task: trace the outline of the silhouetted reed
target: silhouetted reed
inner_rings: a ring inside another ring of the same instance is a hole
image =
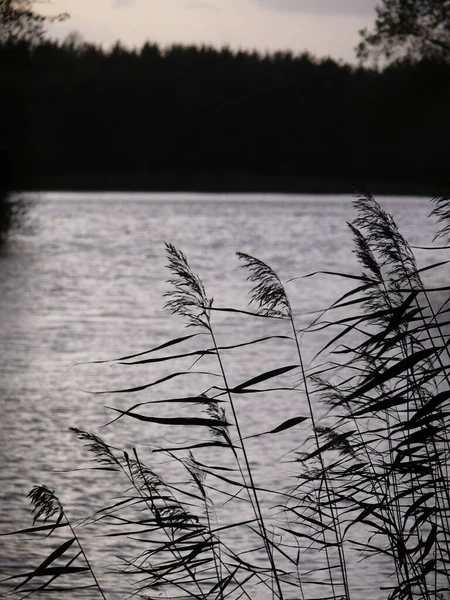
[[[89,522],[106,528],[109,535],[132,537],[142,550],[136,556],[124,558],[124,575],[135,582],[129,593],[149,600],[163,594],[170,598],[203,599],[248,598],[357,599],[347,557],[356,547],[366,561],[380,556],[392,566],[383,593],[387,599],[447,599],[450,587],[449,386],[449,286],[426,287],[421,273],[447,265],[446,259],[420,270],[413,252],[392,219],[373,198],[364,195],[354,202],[357,215],[350,227],[362,273],[330,273],[356,283],[305,331],[299,331],[286,289],[270,266],[247,254],[237,254],[252,284],[250,309],[217,308],[182,252],[169,244],[166,248],[171,276],[166,308],[183,318],[195,333],[178,337],[142,353],[120,357],[113,364],[140,366],[162,361],[172,365],[179,359],[215,360],[219,372],[202,371],[202,377],[213,377],[211,385],[193,394],[157,401],[189,407],[189,416],[156,417],[144,411],[153,401],[142,401],[124,410],[114,409],[117,419],[128,418],[175,427],[197,427],[209,434],[205,441],[185,443],[182,448],[153,448],[153,452],[163,453],[185,473],[183,483],[174,483],[146,462],[136,448],[131,454],[111,447],[93,433],[72,429],[102,467],[122,476],[126,490],[122,498],[99,510]],[[40,485],[31,492],[35,520],[45,523],[16,533],[51,533],[66,527],[72,536],[57,548],[35,569],[23,573],[13,591],[27,594],[49,590],[56,578],[85,572],[93,579],[92,592],[106,598],[88,559],[89,550],[80,541],[55,493]],[[277,434],[297,426],[303,437],[301,451],[293,450],[290,461],[295,467],[295,483],[272,491],[257,481],[247,449],[249,438]],[[236,400],[238,396],[290,392],[304,412],[250,437],[244,432]],[[246,346],[249,353],[268,341],[285,340],[293,345],[297,362],[275,367],[275,362],[235,386],[223,356]],[[279,333],[222,347],[217,340],[214,311],[240,313],[243,319],[265,318],[284,325]],[[311,370],[304,367],[301,334],[313,335],[316,329],[330,330],[327,362]],[[432,215],[438,219],[440,236],[449,244],[450,199],[436,198]],[[186,374],[176,369],[149,384],[110,391],[116,393],[138,393]],[[224,459],[222,464],[198,459],[198,450],[207,448]],[[164,351],[182,347],[188,341],[198,343],[196,349],[166,355]],[[304,571],[304,556],[317,556],[317,568]],[[251,548],[233,547],[236,539],[251,540]],[[80,550],[74,555],[69,553],[73,544]],[[118,525],[127,524],[125,533]]]

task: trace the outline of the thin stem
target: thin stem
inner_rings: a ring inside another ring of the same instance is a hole
[[[334,527],[333,530],[335,535],[339,556],[344,588],[347,599],[350,599],[350,591],[348,585],[348,577],[346,568],[346,564],[344,552],[342,545],[342,535],[339,520],[334,513],[333,509],[332,498],[326,473],[325,466],[321,452],[319,452],[319,459],[323,476],[326,492],[329,501],[331,514]],[[303,380],[305,388],[305,393],[313,429],[313,433],[317,450],[321,447],[317,431],[315,418],[310,395],[305,368],[299,342],[294,320],[291,312],[290,320],[293,333]],[[330,566],[330,561],[326,544],[325,548],[330,576],[330,581],[332,585],[333,595],[335,594],[332,572]],[[322,522],[322,512],[319,510],[320,518]],[[323,532],[325,542],[325,532]]]
[[[249,478],[250,486],[248,486],[242,472],[243,480],[253,507],[260,527],[260,531],[266,550],[275,580],[279,598],[282,599],[283,595],[277,569],[275,563],[273,553],[269,542],[267,538],[267,533],[261,508],[253,477],[252,471],[246,450],[244,441],[232,396],[230,390],[221,356],[211,324],[210,331],[213,343],[217,353],[217,357],[224,382],[237,431],[243,455],[246,469]],[[250,488],[253,493],[253,500],[250,492]],[[238,461],[239,470],[241,468]]]
[[[74,530],[72,525],[65,512],[63,508],[62,510],[63,514],[75,539],[85,561],[88,567],[92,577],[93,578],[97,588],[101,595],[104,600],[107,600],[97,579],[92,567],[77,535]]]

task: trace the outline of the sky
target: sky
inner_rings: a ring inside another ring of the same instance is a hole
[[[72,32],[78,32],[85,41],[108,48],[118,40],[125,46],[140,48],[147,40],[164,47],[174,44],[210,45],[219,48],[225,46],[235,49],[266,51],[289,50],[296,54],[307,51],[318,57],[330,57],[352,63],[356,62],[354,49],[359,40],[358,31],[364,27],[372,28],[375,18],[375,7],[380,0],[53,0],[47,3],[36,3],[35,8],[43,14],[70,13],[70,20],[50,26],[50,37],[62,39]]]

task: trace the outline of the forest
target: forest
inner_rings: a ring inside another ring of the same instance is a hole
[[[349,192],[353,186],[367,186],[376,193],[434,193],[448,186],[447,144],[450,137],[450,64],[442,60],[398,61],[383,70],[349,66],[330,59],[318,59],[306,53],[298,56],[285,51],[266,55],[205,47],[173,46],[164,50],[149,42],[137,50],[129,50],[117,43],[110,51],[79,41],[75,35],[64,42],[42,41],[37,45],[20,40],[0,45],[0,90],[2,118],[2,164],[9,164],[9,189],[102,189],[252,191]]]

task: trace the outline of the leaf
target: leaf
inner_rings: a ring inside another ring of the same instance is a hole
[[[431,425],[408,435],[397,445],[397,449],[404,445],[416,444],[425,442],[429,438],[436,435],[441,429],[437,427]]]
[[[19,530],[16,530],[12,532],[0,533],[0,536],[14,535],[18,534],[27,533],[36,533],[38,532],[52,530],[63,527],[67,527],[70,525],[66,522],[67,523],[60,523],[51,525],[45,525],[34,527],[27,528]]]
[[[348,539],[348,542],[355,545],[363,548],[368,551],[370,550],[374,555],[379,554],[383,554],[387,556],[392,559],[396,558],[392,552],[387,549],[384,549],[380,546],[376,546],[366,543],[362,542],[358,540]],[[386,535],[389,535],[388,531]]]
[[[300,416],[298,417],[294,417],[287,420],[282,423],[274,429],[272,430],[249,436],[246,439],[257,437],[268,434],[273,434],[278,433],[293,427],[303,422],[309,418]]]
[[[208,405],[214,403],[223,403],[225,400],[216,399],[212,399],[204,394],[203,395],[164,399],[160,400],[152,400],[144,402],[139,403],[133,406],[130,410],[134,409],[141,406],[148,405],[170,403],[193,404],[206,404]]]
[[[250,379],[231,389],[230,392],[235,393],[239,393],[251,386],[262,382],[287,372],[293,369],[298,368],[298,364],[282,367],[265,372],[251,379]]]
[[[211,419],[199,417],[174,417],[170,418],[158,417],[151,417],[129,411],[124,411],[111,407],[106,407],[124,416],[128,416],[142,421],[156,423],[160,424],[175,425],[203,426],[212,427],[216,427],[220,426],[225,427],[232,426],[228,422],[215,419]]]
[[[433,525],[425,543],[421,555],[421,560],[423,560],[429,553],[431,549],[435,543],[437,538],[437,526],[438,525],[434,524]]]
[[[318,274],[323,274],[341,277],[365,282],[366,283],[373,283],[373,284],[377,283],[376,280],[370,278],[364,275],[360,276],[338,272],[330,271],[324,271],[316,271],[303,276],[301,278],[308,278],[314,276]],[[295,278],[288,281],[292,281],[295,279],[301,279],[299,278]]]
[[[428,574],[431,570],[435,569],[436,564],[436,560],[434,559],[430,559],[423,565],[422,572],[422,576],[424,576]],[[443,598],[443,596],[440,597]]]
[[[321,521],[303,513],[299,513],[295,508],[289,507],[288,510],[292,512],[299,517],[299,519],[306,521],[310,523],[316,527],[318,527],[324,530],[332,531],[332,527]]]
[[[344,337],[351,331],[355,329],[358,331],[358,327],[357,326],[360,321],[358,321],[358,323],[349,325],[344,329],[332,338],[314,357],[315,360],[320,354],[321,354],[325,352],[328,348],[336,343],[340,338]],[[336,323],[330,323],[330,325],[336,325]]]
[[[413,525],[410,527],[409,532],[410,534],[415,531],[419,531],[419,529],[423,524],[431,519],[435,519],[436,508],[432,507],[423,507],[419,514],[415,519]],[[417,551],[422,545],[423,547],[423,542],[420,542],[418,546],[413,550]]]
[[[349,529],[354,527],[357,523],[362,522],[366,522],[367,517],[375,512],[378,507],[377,505],[371,505],[363,504],[364,508],[356,517],[349,521],[343,532],[344,537]]]
[[[224,597],[223,593],[233,579],[235,575],[239,568],[235,567],[233,571],[229,575],[225,577],[220,579],[210,590],[207,594],[207,598],[212,598],[213,593],[219,590],[219,598]]]
[[[49,567],[38,572],[37,570],[17,575],[11,576],[2,580],[2,581],[6,581],[23,577],[29,578],[14,588],[16,590],[34,577],[40,576],[51,576],[56,577],[61,575],[68,574],[84,572],[89,571],[89,567],[71,567],[63,566],[61,567]],[[85,586],[88,587],[93,587],[91,586]]]
[[[191,450],[196,448],[211,447],[219,447],[230,448],[229,444],[222,442],[214,441],[209,442],[205,442],[195,443],[191,445],[175,447],[161,448],[153,449],[152,451],[153,453],[173,451],[178,450],[178,451],[183,450]]]
[[[288,429],[294,426],[303,422],[309,418],[300,416],[298,417],[294,417],[287,420],[272,430],[265,433],[271,434],[280,432]]]
[[[450,261],[446,260],[447,261],[443,261],[439,262],[423,267],[422,268],[417,270],[417,273],[422,273],[428,270],[432,269],[448,264]]]
[[[38,593],[49,587],[62,573],[56,573],[49,578],[40,586],[30,591],[24,598],[33,593]],[[81,548],[80,551],[69,559],[66,563],[63,568],[68,569],[82,554]],[[54,585],[51,591],[56,591]],[[72,586],[70,589],[72,590],[77,589]],[[88,569],[87,565],[85,568]]]
[[[396,364],[382,372],[376,372],[368,377],[365,383],[346,397],[347,402],[366,393],[375,387],[379,386],[383,383],[399,375],[405,371],[412,368],[419,362],[427,358],[433,354],[437,353],[438,349],[434,348],[428,348],[414,353],[406,357]]]
[[[403,393],[392,396],[387,395],[383,395],[381,400],[373,401],[371,400],[367,406],[352,413],[349,416],[353,418],[364,415],[368,413],[374,413],[407,403],[411,400]]]
[[[124,362],[122,361],[116,363],[120,365],[125,365],[131,366],[147,364],[170,361],[176,359],[197,356],[214,355],[217,353],[215,349],[208,349],[204,350],[201,350],[161,357],[145,359],[137,361],[129,362]]]
[[[218,307],[211,307],[210,310],[213,311],[224,312],[228,312],[247,315],[247,316],[251,316],[268,319],[284,319],[285,317],[280,316],[263,314],[244,310],[225,307],[222,308]]]
[[[365,291],[376,285],[376,282],[372,281],[371,282],[357,287],[345,293],[336,301],[332,304],[330,308],[339,307],[343,300],[349,297]],[[359,297],[358,301],[365,300]]]
[[[318,538],[308,534],[296,531],[292,529],[288,529],[282,526],[281,529],[287,532],[296,537],[301,538],[305,538],[310,540],[313,542],[328,548],[329,547],[335,547],[339,545],[337,542],[327,542],[323,539]]]
[[[176,372],[148,384],[137,386],[132,388],[111,390],[101,391],[96,391],[82,390],[88,393],[94,395],[110,394],[121,393],[135,393],[177,377],[185,375],[192,375],[196,374],[213,375],[218,376],[215,374],[210,372],[188,371],[184,371],[182,372]]]
[[[434,410],[441,404],[446,400],[450,398],[450,390],[446,390],[435,395],[415,413],[410,422],[419,421],[423,417],[427,415]]]
[[[168,361],[175,359],[184,358],[194,356],[216,355],[217,351],[230,350],[256,344],[273,339],[283,339],[292,340],[291,336],[284,336],[281,335],[277,336],[267,336],[246,342],[227,346],[219,346],[216,348],[208,348],[195,351],[162,357],[146,359],[138,361],[128,362],[121,362],[125,359],[117,359],[117,364],[124,365],[134,365],[145,364]]]
[[[34,577],[46,574],[56,574],[55,572],[50,573],[50,569],[47,568],[49,565],[65,553],[72,545],[76,541],[75,538],[66,541],[62,544],[49,555],[34,571],[24,576],[26,577],[24,581],[17,585],[15,591],[24,585]],[[53,569],[63,569],[63,573],[66,568],[72,569],[72,567],[61,567]]]
[[[87,364],[96,364],[113,363],[121,361],[128,360],[150,353],[181,343],[189,339],[203,334],[197,333],[173,339],[166,342],[160,345],[149,350],[144,351],[139,353],[108,360],[104,360],[92,361],[77,363],[73,366],[77,366]]]
[[[271,490],[254,485],[244,483],[241,481],[236,481],[223,476],[216,472],[211,470],[207,470],[210,468],[205,466],[205,472],[222,481],[232,486],[237,487],[241,489],[246,489],[259,491],[264,492],[271,492]],[[226,493],[223,490],[222,493]]]
[[[201,462],[194,459],[193,458],[193,463],[201,469],[204,470],[209,469],[213,471],[236,472],[237,472],[237,469],[232,467],[228,467],[220,465],[206,464]]]
[[[412,514],[413,514],[418,507],[432,498],[435,497],[435,492],[430,492],[421,496],[416,500],[413,503],[407,510],[404,518],[406,522],[406,520]]]
[[[353,431],[346,432],[339,434],[334,437],[329,441],[312,452],[298,459],[298,462],[304,462],[319,455],[329,449],[331,449],[334,447],[338,447],[340,443],[346,439],[354,434],[357,430],[351,430]]]
[[[392,310],[391,316],[387,325],[384,330],[377,334],[370,337],[368,341],[363,344],[362,347],[371,344],[375,346],[381,343],[382,340],[386,338],[388,334],[397,329],[404,320],[403,317],[407,317],[406,322],[410,322],[415,315],[420,312],[421,308],[417,308],[406,314],[407,310],[418,295],[418,290],[411,292],[401,305]]]
[[[434,412],[425,417],[424,417],[419,420],[415,420],[414,417],[409,421],[399,424],[398,427],[400,429],[413,429],[425,427],[432,423],[436,421],[440,421],[450,415],[450,412]]]

